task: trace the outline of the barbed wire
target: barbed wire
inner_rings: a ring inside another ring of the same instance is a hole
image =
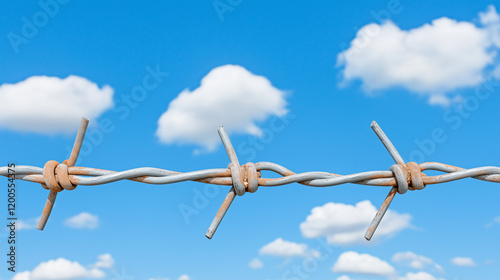
[[[7,177],[41,184],[43,188],[50,190],[46,203],[39,221],[36,227],[40,230],[44,229],[53,207],[58,193],[64,190],[73,190],[79,185],[99,185],[124,180],[130,180],[150,184],[168,184],[188,181],[192,181],[225,186],[232,186],[206,233],[206,237],[212,238],[236,195],[243,196],[246,192],[255,193],[259,187],[272,187],[295,183],[313,187],[326,187],[349,183],[376,186],[392,187],[389,193],[365,233],[365,239],[370,240],[381,221],[396,193],[403,194],[410,190],[423,190],[426,185],[443,183],[466,178],[472,178],[492,182],[500,182],[500,167],[489,166],[467,169],[436,162],[427,162],[419,164],[412,162],[405,163],[389,139],[375,121],[370,125],[396,163],[390,167],[388,171],[371,171],[345,175],[326,172],[312,172],[296,173],[278,164],[269,162],[247,163],[241,166],[229,138],[223,127],[219,127],[218,132],[230,161],[228,168],[198,170],[184,173],[151,167],[137,168],[119,172],[94,168],[74,166],[81,148],[89,120],[83,117],[81,122],[70,157],[61,163],[51,160],[46,163],[43,168],[23,165],[11,167],[0,167],[0,175]],[[262,178],[261,173],[265,170],[281,174],[282,178]],[[424,174],[426,170],[440,171],[447,174],[432,176]]]

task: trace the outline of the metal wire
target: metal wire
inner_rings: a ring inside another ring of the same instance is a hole
[[[241,167],[234,149],[224,128],[220,127],[218,131],[231,163],[228,168],[208,169],[183,173],[179,172],[156,168],[137,168],[120,172],[86,167],[78,167],[74,166],[80,150],[88,123],[87,119],[83,117],[70,158],[60,164],[55,161],[48,161],[43,168],[21,165],[13,167],[0,167],[0,175],[8,177],[42,184],[44,188],[50,190],[49,195],[37,228],[43,230],[52,210],[58,192],[65,190],[73,190],[78,185],[98,185],[127,180],[150,184],[168,184],[187,181],[193,181],[211,184],[232,186],[209,228],[205,236],[211,239],[236,195],[242,196],[247,192],[255,192],[260,187],[272,187],[295,183],[313,187],[326,187],[349,183],[366,185],[391,187],[390,191],[366,232],[365,239],[370,240],[397,192],[403,195],[408,190],[419,190],[424,189],[426,185],[443,183],[466,178],[471,178],[491,182],[500,182],[500,167],[489,166],[467,169],[436,162],[429,162],[418,164],[413,162],[405,163],[389,139],[375,121],[370,125],[396,163],[386,171],[371,171],[345,175],[326,172],[313,172],[295,173],[280,165],[270,162],[247,163]],[[272,171],[282,176],[281,178],[262,178],[260,172],[264,170]],[[427,170],[440,171],[446,173],[441,175],[428,176],[422,172]]]

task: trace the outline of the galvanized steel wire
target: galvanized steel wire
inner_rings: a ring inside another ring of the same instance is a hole
[[[326,187],[349,183],[376,186],[383,186],[392,187],[390,191],[365,234],[365,239],[370,240],[393,199],[396,193],[404,194],[409,190],[419,190],[424,189],[426,185],[443,183],[466,178],[472,178],[492,182],[500,182],[500,167],[489,166],[467,169],[436,162],[428,162],[417,164],[413,162],[405,163],[389,139],[374,120],[371,127],[389,152],[396,164],[392,165],[387,171],[372,171],[343,175],[327,172],[312,172],[296,173],[278,164],[270,162],[246,163],[240,166],[237,156],[228,136],[223,127],[219,128],[218,132],[230,160],[229,168],[209,169],[182,173],[163,169],[146,167],[132,169],[120,172],[86,167],[74,167],[81,147],[89,121],[83,117],[70,158],[61,163],[52,160],[47,162],[43,168],[23,165],[12,167],[0,167],[0,175],[13,178],[41,184],[46,189],[51,190],[37,228],[43,230],[52,210],[58,192],[65,190],[73,190],[78,185],[90,186],[106,184],[123,180],[130,180],[150,184],[169,184],[188,181],[193,181],[211,184],[232,186],[206,234],[208,238],[212,237],[236,195],[242,196],[247,192],[253,193],[260,187],[269,187],[285,185],[295,183],[313,187]],[[265,170],[280,174],[282,178],[262,178],[260,173]],[[446,173],[441,175],[428,176],[422,172],[427,170],[440,171]]]

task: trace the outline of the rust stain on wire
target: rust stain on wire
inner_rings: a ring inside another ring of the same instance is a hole
[[[253,193],[260,187],[270,187],[296,183],[316,187],[326,187],[349,183],[377,186],[386,186],[392,188],[368,228],[365,234],[367,241],[371,239],[396,194],[403,194],[410,190],[423,190],[426,185],[443,183],[466,178],[472,178],[492,182],[500,182],[500,167],[490,166],[466,169],[436,162],[429,162],[418,164],[414,162],[405,163],[392,143],[375,121],[370,125],[396,163],[386,171],[371,171],[345,175],[326,172],[313,172],[295,173],[280,165],[270,162],[248,163],[240,165],[237,156],[229,138],[223,127],[219,128],[218,132],[230,161],[228,168],[198,170],[184,173],[156,168],[138,168],[119,172],[101,169],[75,166],[83,141],[89,120],[83,117],[70,157],[61,163],[52,160],[47,162],[43,168],[19,165],[15,167],[15,178],[41,184],[43,188],[50,190],[42,215],[37,226],[38,230],[43,230],[50,215],[58,193],[64,190],[73,190],[79,185],[98,185],[110,183],[122,180],[130,180],[150,184],[168,184],[187,181],[195,181],[210,184],[232,186],[210,226],[206,234],[207,238],[211,239],[236,196],[241,196],[248,192]],[[280,174],[282,178],[261,178],[261,170],[267,170]],[[426,170],[444,171],[444,175],[428,176],[422,172]],[[0,167],[0,175],[9,177],[8,167]]]

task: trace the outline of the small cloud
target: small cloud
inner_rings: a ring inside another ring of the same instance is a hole
[[[433,260],[427,257],[420,255],[418,255],[412,252],[408,251],[409,252],[401,252],[397,253],[392,257],[392,261],[415,268],[420,270],[427,266],[429,266],[433,264]]]
[[[274,87],[266,77],[255,75],[239,65],[225,65],[213,69],[202,79],[200,87],[192,91],[187,89],[180,93],[169,105],[158,121],[158,127],[156,134],[162,143],[169,144],[175,143],[184,144],[194,144],[203,148],[207,152],[214,151],[220,141],[219,137],[216,132],[218,127],[223,125],[227,132],[242,133],[257,136],[262,136],[263,132],[257,123],[263,121],[272,116],[283,116],[287,113],[285,97],[285,92]]]
[[[412,272],[408,273],[403,277],[399,277],[399,280],[445,280],[442,278],[437,278],[430,274],[425,272],[411,273]]]
[[[351,278],[346,275],[343,275],[339,277],[335,280],[351,280]]]
[[[113,106],[113,88],[106,86],[100,88],[94,83],[82,77],[72,76],[63,79],[56,77],[34,76],[15,84],[1,84],[0,89],[0,127],[16,131],[30,132],[51,134],[58,133],[71,133],[77,130],[82,117],[93,119],[98,117]]]
[[[42,262],[31,271],[27,271],[16,273],[12,279],[13,280],[39,280],[43,279],[58,280],[74,279],[85,278],[90,278],[94,279],[101,278],[105,277],[105,273],[97,268],[88,269],[83,266],[74,260],[73,262],[63,258],[60,258],[55,260],[50,260],[46,262]]]
[[[466,257],[456,257],[452,259],[451,258],[451,263],[457,266],[465,267],[469,267],[476,266],[476,265],[472,258]]]
[[[252,259],[248,265],[250,268],[255,269],[259,269],[263,267],[263,263],[257,258]]]
[[[434,266],[435,270],[439,272],[439,273],[443,273],[444,271],[444,270],[441,265],[437,264],[434,264]]]
[[[94,265],[94,267],[101,268],[109,268],[113,267],[114,263],[114,259],[112,258],[111,254],[107,253],[108,254],[103,254],[98,256],[98,260]]]
[[[259,251],[260,254],[265,255],[269,255],[281,257],[319,257],[320,253],[313,249],[309,249],[306,244],[302,244],[286,241],[281,238],[277,238],[277,239],[266,245],[262,247]]]
[[[299,225],[303,236],[309,238],[326,237],[328,243],[342,245],[363,244],[367,244],[364,235],[366,229],[375,215],[377,210],[370,201],[366,200],[353,205],[331,202],[321,206],[313,208],[310,215]],[[392,210],[388,210],[383,220],[377,230],[376,238],[385,237],[390,237],[402,230],[411,226],[410,221],[412,217],[408,214],[401,214]]]
[[[77,229],[94,229],[98,227],[99,221],[98,216],[96,216],[86,212],[83,212],[66,220],[64,223],[66,226]]]
[[[39,220],[39,216],[38,218],[32,218],[24,220],[20,220],[22,219],[16,221],[16,230],[28,230],[35,229],[38,221]]]
[[[389,276],[395,274],[395,269],[388,263],[374,256],[367,254],[361,254],[353,251],[349,251],[341,254],[337,260],[331,270],[335,273],[349,273],[369,275],[376,276]]]

